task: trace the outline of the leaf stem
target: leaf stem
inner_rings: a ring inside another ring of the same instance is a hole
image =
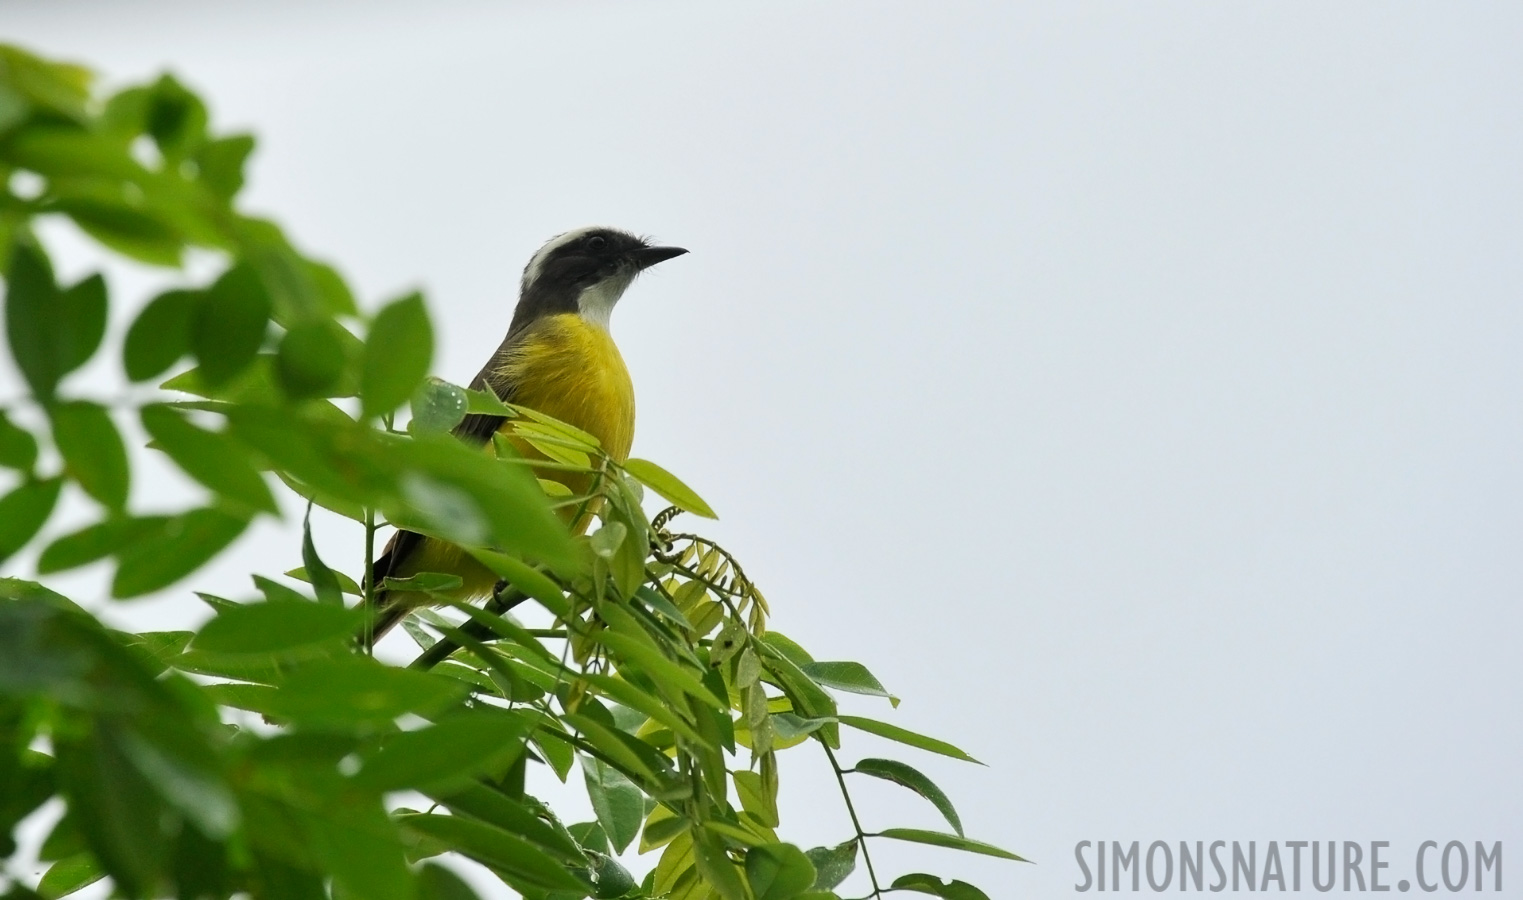
[[[363,600],[366,613],[364,628],[364,648],[367,654],[373,654],[375,607],[376,603],[374,577],[375,553],[375,537],[376,529],[374,508],[366,506],[365,511],[365,545],[364,592]]]
[[[869,853],[866,839],[869,835],[863,830],[844,778],[844,772],[830,746],[821,738],[818,743],[823,747],[833,769],[854,828],[873,890],[872,897],[881,900],[882,892]]]

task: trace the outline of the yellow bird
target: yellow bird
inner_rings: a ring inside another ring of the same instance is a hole
[[[528,262],[521,280],[520,297],[505,339],[470,384],[473,389],[490,390],[504,401],[533,409],[591,433],[614,460],[626,460],[634,438],[635,404],[631,378],[609,330],[611,311],[639,272],[688,251],[678,247],[652,246],[648,241],[617,229],[593,226],[568,232],[551,239]],[[394,535],[372,570],[373,583],[379,586],[385,577],[404,578],[423,572],[455,574],[464,581],[455,598],[469,601],[490,595],[497,577],[455,545],[402,529]],[[414,609],[429,602],[423,593],[378,590],[373,639],[381,636]],[[504,417],[472,413],[454,431],[460,439],[484,446],[508,422]],[[589,487],[580,474],[548,471],[538,474],[564,483],[576,494]],[[578,533],[586,528],[588,516],[571,525]],[[529,447],[524,455],[537,456]]]

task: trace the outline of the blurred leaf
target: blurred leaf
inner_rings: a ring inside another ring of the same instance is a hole
[[[191,477],[219,495],[255,510],[278,513],[274,498],[263,478],[250,461],[245,446],[223,433],[205,430],[193,424],[180,412],[161,404],[143,406],[140,414],[144,428],[164,451]]]
[[[837,717],[839,722],[872,734],[935,753],[982,765],[980,762],[951,744],[886,723],[862,717],[842,715]]]
[[[276,359],[276,370],[282,385],[288,395],[295,398],[303,398],[329,395],[344,373],[347,348],[340,334],[343,328],[333,321],[314,321],[293,325],[281,339]]]
[[[179,267],[185,238],[175,224],[158,210],[143,203],[138,192],[129,193],[125,184],[103,181],[54,181],[51,208],[67,215],[85,232],[107,247],[140,262],[169,267]]]
[[[53,864],[43,876],[38,885],[38,894],[47,900],[64,897],[100,880],[106,875],[90,854],[82,852],[60,860]]]
[[[183,158],[200,146],[205,139],[208,117],[205,106],[197,96],[182,85],[172,75],[164,74],[149,90],[145,124],[147,132],[154,140],[166,160],[176,161]]]
[[[27,544],[46,521],[56,503],[62,482],[57,478],[42,480],[28,480],[0,499],[0,562],[4,561]]]
[[[266,602],[246,604],[222,611],[202,627],[193,644],[195,651],[236,654],[275,654],[286,653],[345,638],[354,633],[364,618],[359,610],[307,602]]]
[[[118,730],[98,718],[88,732],[77,739],[59,741],[57,748],[62,788],[75,822],[84,835],[92,853],[120,890],[131,896],[142,895],[157,882],[167,862],[168,840],[163,827],[172,821],[153,787],[129,760],[117,740]]]
[[[201,147],[196,156],[200,179],[221,199],[230,200],[244,185],[244,169],[247,159],[255,147],[255,139],[252,135],[241,134],[209,141]]]
[[[0,410],[0,465],[29,473],[35,465],[37,453],[37,442],[30,432],[13,424],[3,410]]]
[[[709,518],[717,518],[714,512],[700,496],[673,475],[653,462],[632,457],[624,463],[624,468],[629,474],[673,504],[686,511]]]
[[[281,682],[274,706],[278,714],[301,725],[324,728],[377,728],[386,726],[402,714],[436,715],[457,702],[466,694],[467,686],[458,680],[429,673],[384,666],[365,657],[351,656],[309,663],[292,673]],[[333,612],[333,608],[312,604],[311,608]]]
[[[207,385],[216,386],[226,383],[252,363],[263,342],[271,309],[270,297],[256,272],[245,262],[232,267],[198,298],[190,315],[190,347],[197,360],[200,377]]]
[[[200,294],[192,291],[173,290],[160,294],[147,304],[132,323],[126,336],[123,353],[124,367],[129,380],[143,381],[160,375],[190,351],[190,322]]]
[[[570,875],[561,864],[527,841],[500,829],[462,817],[431,814],[405,814],[399,818],[403,827],[441,841],[463,854],[528,885],[545,888],[584,891],[585,885]]]
[[[449,432],[463,420],[467,411],[467,401],[465,390],[433,376],[424,380],[411,399],[411,419],[408,425],[409,432]]]
[[[912,790],[931,802],[942,814],[959,835],[963,834],[962,824],[951,802],[944,792],[921,772],[901,762],[886,759],[871,758],[861,760],[855,767],[855,772],[892,781]]]
[[[112,517],[58,538],[45,548],[39,557],[37,567],[39,573],[48,574],[88,564],[109,556],[147,531],[162,526],[165,517],[132,518],[128,517]]]
[[[433,333],[421,294],[413,293],[382,308],[373,320],[365,345],[361,382],[361,398],[366,417],[376,417],[394,410],[409,398],[418,384],[427,373],[433,352]]]
[[[922,893],[945,898],[945,900],[989,900],[989,896],[975,886],[962,881],[953,881],[947,882],[934,876],[922,873],[913,873],[896,878],[892,885],[892,889]]]
[[[49,262],[41,250],[25,241],[13,244],[9,269],[6,275],[6,327],[13,358],[36,396],[43,401],[50,400],[60,380],[91,357],[100,343],[106,319],[106,292],[104,282],[97,274],[62,292],[55,286]]]
[[[800,667],[811,678],[824,686],[855,693],[888,698],[894,706],[898,705],[898,698],[888,693],[872,673],[862,664],[854,662],[810,662]]]
[[[55,405],[49,410],[55,442],[64,459],[67,472],[89,494],[108,508],[119,511],[126,505],[129,485],[129,470],[126,452],[118,431],[104,407],[90,401],[71,401]]]
[[[816,869],[816,878],[812,888],[816,890],[831,890],[843,882],[855,869],[858,846],[858,840],[854,838],[833,847],[815,847],[805,853]]]
[[[879,832],[876,836],[955,849],[1017,861],[1026,861],[1021,857],[989,844],[956,835],[919,829],[905,828],[892,828]]]
[[[453,871],[435,863],[430,862],[424,864],[419,873],[420,900],[480,900],[479,896]]]
[[[225,548],[242,533],[249,519],[214,508],[204,508],[154,521],[155,526],[138,535],[118,553],[118,568],[112,583],[112,596],[118,598],[134,597],[166,587],[194,571]]]
[[[582,756],[581,761],[585,783],[590,801],[600,823],[615,852],[621,854],[639,834],[645,813],[643,792],[620,772],[592,757]]]
[[[86,119],[91,73],[81,66],[44,60],[17,47],[0,44],[0,84],[12,89],[30,105],[78,121]]]
[[[757,900],[788,900],[809,889],[816,881],[816,868],[802,850],[790,844],[770,844],[751,848],[746,854],[745,869],[748,882]]]
[[[335,268],[327,264],[309,259],[304,262],[307,273],[316,293],[321,298],[321,307],[327,314],[335,316],[345,315],[350,316],[357,315],[357,307],[352,293],[342,277]]]
[[[366,759],[355,779],[356,783],[377,791],[390,791],[411,788],[423,790],[460,786],[477,775],[500,770],[522,753],[529,726],[521,717],[488,706],[443,717],[430,727],[399,733],[388,738],[378,752]]]

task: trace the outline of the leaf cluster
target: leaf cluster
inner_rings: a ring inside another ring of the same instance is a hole
[[[442,859],[468,858],[533,900],[657,897],[736,900],[826,900],[863,861],[874,897],[895,889],[963,900],[986,897],[971,885],[915,873],[881,884],[868,848],[905,840],[1015,859],[1015,855],[966,837],[950,799],[918,768],[887,758],[840,765],[843,726],[936,754],[972,761],[956,747],[881,721],[839,713],[836,691],[894,699],[862,664],[818,660],[767,625],[768,603],[731,554],[703,536],[672,529],[676,515],[714,516],[709,504],[674,475],[647,459],[613,460],[591,435],[534,411],[428,377],[433,335],[424,297],[412,293],[363,315],[338,271],[298,250],[275,224],[243,214],[235,204],[254,139],[215,132],[203,101],[171,76],[99,97],[87,71],[0,45],[0,246],[8,349],[28,391],[0,409],[0,562],[29,549],[42,576],[90,565],[111,566],[110,597],[127,599],[175,587],[225,550],[254,520],[306,506],[299,566],[282,578],[254,575],[254,595],[235,599],[199,594],[216,614],[199,629],[132,634],[113,630],[73,601],[32,580],[0,580],[0,858],[16,854],[15,827],[53,797],[67,810],[43,843],[41,881],[10,884],[7,897],[63,897],[106,877],[122,897],[469,898],[476,895]],[[369,655],[375,537],[388,524],[454,543],[501,580],[485,607],[455,602],[456,575],[426,572],[387,586],[432,595],[442,610],[422,609],[403,624],[420,649],[410,666],[387,666]],[[177,271],[192,248],[222,261],[216,278],[180,284],[136,308],[120,347],[104,346],[110,293],[102,275],[61,285],[35,223],[61,216],[117,255]],[[802,744],[822,747],[854,826],[839,844],[803,851],[779,835],[779,755]],[[925,797],[951,830],[863,829],[846,786],[851,775],[893,782]],[[135,479],[127,418],[204,498],[188,508],[165,508]],[[366,558],[330,565],[311,537],[313,508],[351,519],[366,529]],[[529,791],[534,771],[568,782],[578,770],[596,818],[567,824]],[[71,374],[106,352],[118,357],[125,400],[89,396],[71,387]],[[506,416],[508,425],[483,449],[448,433],[471,412]],[[66,491],[89,499],[92,521],[60,535],[48,527]],[[619,859],[630,847],[657,857],[641,881]],[[528,629],[509,610],[539,606],[552,627]],[[652,519],[645,510],[647,490],[672,505]]]

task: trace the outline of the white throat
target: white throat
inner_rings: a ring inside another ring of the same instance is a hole
[[[578,299],[578,312],[584,320],[605,330],[609,330],[612,310],[634,278],[634,272],[608,277],[583,290]]]

